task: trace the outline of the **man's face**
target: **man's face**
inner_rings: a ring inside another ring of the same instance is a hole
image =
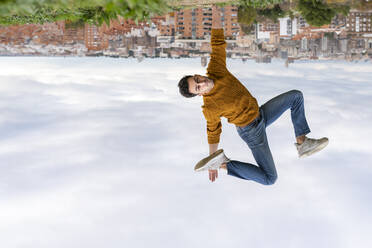
[[[188,78],[189,92],[194,94],[201,95],[199,96],[206,94],[211,91],[214,86],[214,84],[213,80],[207,77],[195,74],[193,77]]]

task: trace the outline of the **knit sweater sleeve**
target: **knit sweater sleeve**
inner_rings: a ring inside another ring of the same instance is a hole
[[[213,75],[217,77],[222,77],[227,74],[226,73],[227,70],[226,65],[226,44],[224,34],[224,30],[222,29],[212,29],[211,36],[211,43],[212,51],[210,61],[208,65],[207,71],[209,75]]]
[[[205,108],[203,108],[203,113],[207,122],[207,129],[208,143],[210,144],[214,144],[219,143],[220,139],[220,135],[222,131],[222,127],[220,117],[218,114],[211,111],[209,111]]]

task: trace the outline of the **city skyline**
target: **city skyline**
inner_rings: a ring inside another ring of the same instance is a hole
[[[196,8],[174,12],[163,16],[152,18],[152,24],[141,22],[137,24],[133,21],[121,19],[111,21],[110,27],[105,24],[100,27],[87,24],[78,25],[63,21],[41,25],[34,24],[21,26],[0,27],[0,56],[22,55],[51,56],[91,56],[136,57],[140,62],[146,57],[152,58],[159,57],[177,58],[184,57],[208,57],[210,50],[209,40],[212,8]],[[252,59],[259,63],[268,63],[274,58],[280,58],[286,60],[287,65],[297,60],[324,59],[337,59],[350,61],[361,60],[372,60],[372,33],[371,25],[372,11],[351,10],[347,18],[337,14],[330,25],[319,27],[310,27],[302,17],[288,18],[290,17],[279,18],[277,24],[269,20],[256,24],[250,33],[246,34],[242,31],[237,21],[237,6],[226,6],[220,10],[227,41],[227,56],[243,60]]]

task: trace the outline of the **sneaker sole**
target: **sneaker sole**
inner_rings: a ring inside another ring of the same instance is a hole
[[[208,162],[216,157],[222,153],[223,153],[223,149],[220,149],[218,150],[214,153],[207,157],[201,160],[195,165],[194,170],[197,171],[201,171],[206,168],[203,167],[208,163]]]
[[[318,152],[327,146],[329,142],[329,140],[327,140],[327,141],[321,144],[317,147],[314,149],[304,153],[299,157],[301,158],[306,157],[311,155],[317,152]]]

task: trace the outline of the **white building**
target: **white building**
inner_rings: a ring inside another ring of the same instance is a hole
[[[280,37],[283,38],[287,37],[290,38],[295,35],[297,34],[297,18],[294,18],[292,21],[289,17],[285,17],[283,18],[279,18],[280,28]]]
[[[256,24],[256,39],[259,41],[268,41],[270,38],[270,31],[264,31],[260,30],[260,25],[258,24]]]

